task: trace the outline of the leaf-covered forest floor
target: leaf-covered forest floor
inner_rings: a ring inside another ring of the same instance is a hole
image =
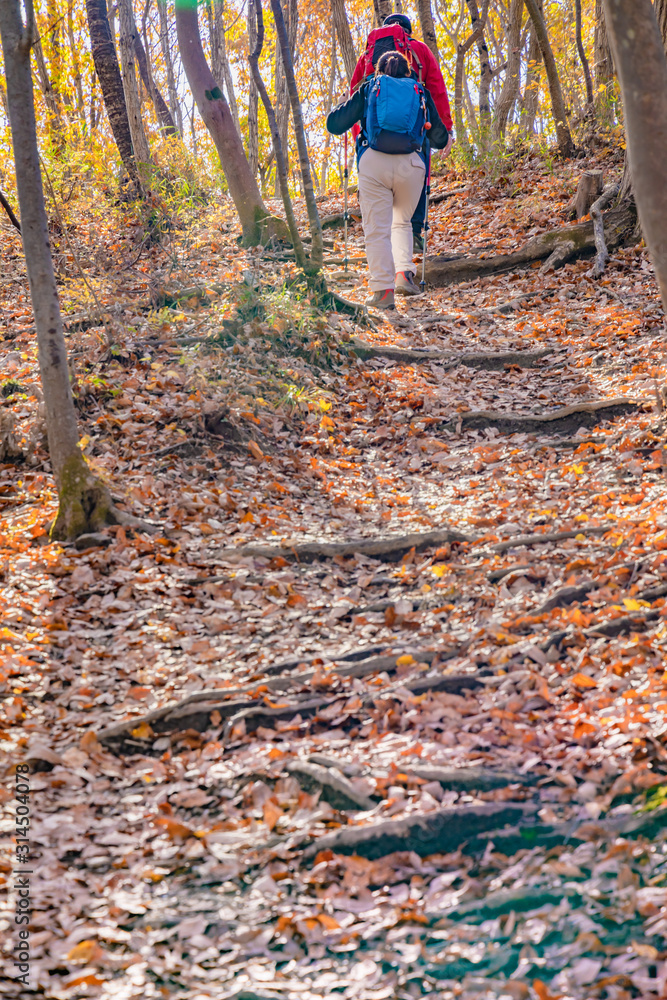
[[[544,273],[535,268],[435,290],[366,325],[319,306],[304,286],[283,287],[292,265],[279,252],[241,251],[228,204],[206,204],[182,219],[155,211],[163,235],[151,244],[139,219],[98,203],[69,209],[67,234],[54,223],[54,243],[84,449],[123,507],[157,526],[153,535],[116,528],[80,547],[49,544],[47,528],[55,513],[20,240],[3,222],[0,515],[5,848],[11,850],[13,767],[30,762],[34,990],[4,979],[0,992],[5,997],[246,998],[597,998],[665,997],[667,978],[667,846],[661,835],[667,786],[667,535],[664,319],[644,244],[616,251],[602,281],[592,280],[590,259]],[[602,165],[610,177],[622,169],[622,152],[606,148],[549,170],[537,156],[497,179],[476,171],[439,177],[438,191],[458,190],[432,207],[432,250],[439,253],[499,252],[561,223],[581,170]],[[355,340],[450,353],[407,362],[350,349]],[[479,368],[455,359],[471,353],[535,351],[552,353]],[[554,422],[515,422],[573,405],[580,409]],[[305,544],[353,541],[352,551],[312,553]],[[364,541],[398,539],[384,554],[363,554]],[[326,230],[330,257],[342,257],[341,230]],[[102,326],[81,270],[107,312]],[[580,405],[621,398],[629,402],[583,412]],[[338,289],[363,302],[363,282]],[[352,229],[353,257],[362,257],[359,224]],[[2,936],[11,948],[13,910],[8,910]],[[322,203],[322,215],[341,210],[340,197]],[[242,549],[254,543],[275,547],[261,556]]]

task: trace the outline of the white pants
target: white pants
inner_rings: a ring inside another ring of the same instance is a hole
[[[371,291],[395,288],[395,274],[400,271],[415,273],[416,269],[413,260],[413,234],[411,219],[419,200],[424,183],[425,165],[418,153],[391,155],[368,148],[359,160],[359,196],[370,276],[369,287]]]

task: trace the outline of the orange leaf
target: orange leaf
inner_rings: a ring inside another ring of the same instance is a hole
[[[334,918],[329,915],[324,913],[318,914],[318,919],[320,923],[325,929],[330,930],[335,930],[340,928],[339,924]]]
[[[67,954],[67,961],[80,964],[98,964],[105,956],[105,952],[98,942],[92,939],[88,939],[80,942],[73,947]]]
[[[131,735],[136,739],[149,739],[153,737],[154,733],[150,725],[146,722],[142,722],[141,724],[131,731]]]
[[[264,458],[264,454],[262,450],[258,444],[255,441],[251,440],[248,443],[248,449],[256,460],[260,461]]]
[[[135,686],[130,688],[128,692],[129,696],[135,700],[142,700],[146,698],[151,692],[151,688],[144,686]]]
[[[565,994],[552,994],[545,983],[539,979],[535,979],[532,984],[533,988],[537,994],[539,1000],[558,1000]]]
[[[596,730],[592,724],[580,721],[575,726],[573,736],[575,740],[579,740],[585,736],[594,734]]]
[[[282,809],[270,799],[264,803],[263,810],[263,815],[264,821],[268,826],[270,831],[273,831],[279,819],[283,814]]]
[[[154,824],[165,832],[171,840],[181,841],[194,836],[194,831],[188,826],[167,816],[160,816],[153,820]]]
[[[581,688],[593,688],[597,686],[596,681],[587,675],[581,672],[579,672],[570,679],[573,684]]]

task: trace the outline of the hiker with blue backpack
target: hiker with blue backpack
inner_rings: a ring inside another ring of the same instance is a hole
[[[452,144],[452,119],[447,88],[438,62],[428,46],[424,42],[412,37],[412,23],[404,13],[392,13],[384,19],[382,26],[372,30],[368,36],[365,50],[358,60],[350,82],[351,95],[367,79],[374,74],[378,59],[386,51],[398,51],[407,58],[413,76],[421,82],[431,95],[439,115],[450,135],[444,155],[448,154]],[[420,199],[412,219],[415,252],[423,252],[426,234],[426,213],[427,183],[425,183]],[[429,161],[430,154],[427,146],[425,152]],[[430,173],[427,166],[427,182]],[[353,134],[356,139],[356,132],[353,128]]]
[[[420,199],[427,170],[428,144],[439,150],[446,147],[449,135],[428,90],[413,76],[407,58],[398,51],[387,51],[378,59],[374,78],[367,79],[354,94],[330,113],[327,119],[327,130],[340,136],[358,122],[360,127],[356,145],[360,203],[370,275],[369,286],[372,294],[365,304],[378,308],[393,310],[395,292],[406,295],[420,294],[414,278],[412,217]]]

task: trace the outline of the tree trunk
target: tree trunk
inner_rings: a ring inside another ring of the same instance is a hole
[[[651,255],[662,297],[663,309],[667,310],[667,184],[665,161],[667,145],[667,63],[663,39],[650,0],[604,0],[606,23],[622,93],[628,157],[641,228]]]
[[[595,0],[595,27],[594,50],[595,98],[598,109],[602,109],[608,102],[610,86],[614,78],[614,71],[613,60],[606,29],[605,17],[603,7],[603,0]]]
[[[248,158],[251,172],[256,178],[259,165],[259,120],[258,115],[259,111],[258,104],[259,94],[255,77],[253,58],[253,54],[257,50],[256,58],[259,59],[263,45],[263,36],[257,51],[258,38],[257,33],[257,16],[254,5],[254,0],[250,0],[247,15],[247,23],[249,39],[249,61],[251,68],[251,78],[249,82],[248,117]],[[262,19],[262,34],[263,32],[263,17]]]
[[[307,262],[303,245],[294,214],[289,189],[287,168],[275,112],[259,70],[259,58],[262,52],[265,31],[261,4],[261,0],[250,0],[248,15],[249,35],[254,44],[249,54],[249,62],[257,94],[261,95],[267,116],[272,138],[276,163],[276,172],[279,178],[282,197],[297,264],[302,270],[306,269]]]
[[[67,34],[70,50],[70,56],[72,63],[72,68],[76,97],[77,110],[83,130],[87,128],[81,71],[79,58],[78,45],[75,37],[74,20],[74,0],[68,0],[67,13]]]
[[[333,106],[334,90],[337,71],[337,40],[332,18],[330,70],[327,93],[326,116],[328,116]],[[320,180],[320,195],[324,195],[327,185],[327,177],[329,162],[329,154],[331,142],[331,134],[327,131],[322,161]]]
[[[575,20],[576,42],[579,55],[584,73],[588,106],[590,107],[594,102],[593,87],[589,64],[583,43],[582,32],[582,13],[581,0],[574,0],[575,4]]]
[[[374,0],[374,6],[377,24],[378,26],[382,26],[385,20],[393,11],[393,0]]]
[[[183,135],[183,120],[181,107],[176,86],[175,77],[169,34],[169,26],[166,2],[158,2],[159,21],[160,27],[159,31],[160,45],[166,69],[168,95],[171,114],[181,136]]]
[[[469,10],[473,32],[476,36],[476,40],[480,63],[479,103],[480,123],[480,129],[482,133],[487,132],[490,124],[490,88],[493,77],[493,73],[491,69],[488,48],[484,36],[484,28],[487,16],[480,17],[477,0],[466,0],[466,4]],[[485,4],[487,12],[489,4]]]
[[[220,87],[225,90],[233,119],[240,136],[241,131],[238,107],[226,47],[226,38],[224,18],[225,13],[224,0],[213,0],[213,9],[211,5],[211,0],[207,0],[206,5],[211,43],[212,68],[213,74]]]
[[[178,42],[182,63],[199,112],[216,146],[229,189],[241,222],[244,244],[251,245],[261,242],[261,221],[269,215],[261,198],[256,179],[250,170],[241,139],[233,121],[229,106],[215,80],[206,60],[201,41],[196,3],[181,3],[176,4],[176,21]]]
[[[119,26],[119,43],[122,80],[134,154],[144,181],[148,184],[151,162],[151,155],[142,119],[135,65],[135,54],[134,39],[137,34],[131,0],[118,0]]]
[[[348,85],[351,80],[356,64],[356,59],[354,45],[347,17],[345,5],[345,0],[330,0],[335,30],[342,55],[346,73],[348,80]]]
[[[417,6],[419,18],[423,39],[431,51],[439,64],[440,62],[440,56],[437,41],[431,6],[431,0],[417,0]]]
[[[73,538],[87,531],[95,530],[115,520],[112,502],[106,486],[91,473],[78,446],[79,434],[70,383],[62,320],[49,244],[37,142],[30,63],[30,51],[34,25],[23,26],[19,0],[3,0],[0,4],[0,35],[3,50],[15,166],[22,225],[22,236],[37,335],[39,364],[46,411],[50,458],[60,500],[58,513],[51,535],[58,539]]]
[[[503,137],[520,90],[521,60],[521,35],[524,0],[511,0],[508,16],[507,40],[508,52],[506,74],[501,92],[497,99],[494,120],[494,133],[497,139]]]
[[[561,156],[568,159],[574,154],[575,148],[570,131],[557,66],[549,38],[546,22],[537,0],[525,0],[526,7],[532,20],[545,64],[549,86],[554,121],[559,149]]]
[[[108,18],[105,0],[86,0],[86,10],[91,40],[92,51],[96,74],[100,82],[103,99],[112,132],[124,166],[129,176],[141,191],[141,183],[134,155],[123,86],[115,48]]]
[[[134,52],[142,81],[153,103],[160,128],[166,135],[179,135],[178,131],[170,111],[157,86],[150,68],[143,43],[135,23],[133,36],[134,46]]]
[[[285,70],[284,69],[280,45],[277,43],[275,51],[275,86],[276,104],[275,111],[288,173],[289,171],[289,121],[290,103]],[[287,15],[286,20],[289,48],[292,59],[294,59],[295,44],[298,26],[298,11],[296,0],[287,0]],[[280,196],[280,188],[278,175],[276,174],[275,195]]]
[[[485,6],[485,19],[478,19],[472,34],[468,37],[464,43],[459,43],[457,47],[457,58],[455,70],[454,115],[457,140],[464,151],[468,151],[471,147],[465,126],[463,114],[464,86],[465,56],[483,33],[488,6],[488,2]]]
[[[275,22],[278,40],[281,49],[283,64],[292,111],[296,143],[298,151],[303,189],[310,225],[312,243],[311,258],[314,267],[318,270],[322,268],[323,256],[322,229],[315,199],[301,106],[295,76],[287,30],[280,0],[270,0]]]
[[[526,80],[522,104],[522,112],[521,116],[523,131],[526,135],[534,134],[535,122],[539,108],[539,95],[541,75],[542,55],[534,25],[531,19],[530,24],[527,60]],[[543,0],[539,0],[541,10],[542,8]]]

